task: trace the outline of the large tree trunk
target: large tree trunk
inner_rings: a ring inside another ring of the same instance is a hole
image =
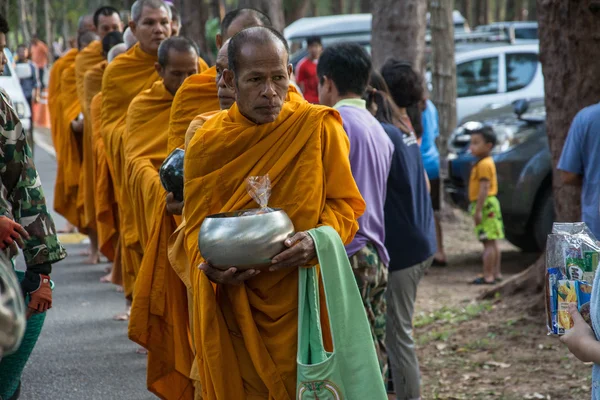
[[[299,19],[305,17],[309,9],[310,4],[310,0],[298,0],[296,1],[288,2],[289,7],[285,8],[285,24],[286,26]]]
[[[480,25],[486,25],[488,22],[488,0],[478,0],[475,4],[475,15],[476,19],[475,26]]]
[[[272,22],[274,28],[281,32],[282,32],[285,27],[285,21],[283,5],[283,0],[240,0],[238,6],[239,8],[248,7],[254,8],[259,10],[267,14],[270,18]]]
[[[536,0],[528,0],[528,8],[527,6],[528,14],[528,20],[533,21],[537,20],[537,9]]]
[[[516,12],[515,8],[516,4],[516,0],[506,0],[505,5],[505,20],[508,21],[512,21],[516,19]]]
[[[378,68],[391,56],[411,62],[417,71],[423,71],[424,64],[427,0],[375,0],[373,4],[372,39],[372,47],[374,66]]]
[[[370,0],[360,0],[360,12],[363,13],[371,13],[372,11],[372,1]]]
[[[195,41],[198,45],[201,51],[205,57],[209,55],[209,51],[205,33],[205,28],[208,17],[208,8],[206,2],[203,0],[182,0],[181,14],[182,18],[181,34]],[[210,63],[211,60],[206,60]]]
[[[559,160],[570,125],[575,115],[583,108],[600,101],[600,65],[597,60],[600,56],[600,35],[596,32],[600,17],[589,10],[594,3],[600,4],[597,0],[538,0],[537,7],[540,43],[540,59],[542,64],[545,84],[546,128],[554,171]],[[563,184],[558,173],[553,175],[553,191],[556,221],[577,221],[581,219],[580,191],[577,187]],[[543,255],[541,259],[522,273],[504,283],[499,290],[506,294],[523,290],[531,291],[543,288],[545,265]]]
[[[456,65],[454,61],[454,29],[452,12],[453,8],[453,0],[429,0],[431,40],[432,46],[432,82],[433,90],[431,99],[437,108],[439,117],[439,129],[440,133],[438,145],[441,160],[445,160],[447,153],[447,144],[449,136],[456,126]]]
[[[497,0],[495,1],[495,5],[494,20],[497,21],[501,21],[502,19],[503,1],[501,0]]]
[[[331,8],[331,13],[332,15],[336,15],[343,14],[344,12],[344,0],[330,0]]]

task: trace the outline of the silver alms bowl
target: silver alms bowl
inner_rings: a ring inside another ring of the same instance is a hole
[[[201,226],[198,239],[200,252],[205,260],[215,268],[224,269],[235,267],[241,270],[265,267],[271,264],[271,259],[286,249],[283,241],[294,235],[294,226],[288,215],[282,210],[276,209],[270,212],[259,214],[242,216],[245,212],[258,210],[244,210],[207,216]]]

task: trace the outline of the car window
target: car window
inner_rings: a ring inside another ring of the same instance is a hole
[[[465,62],[457,65],[457,93],[458,97],[464,97],[484,95],[489,94],[493,94],[498,92],[498,57],[489,57]]]
[[[538,39],[538,29],[534,27],[530,27],[532,28],[521,28],[515,29],[515,39]]]
[[[507,92],[519,90],[530,84],[534,77],[538,67],[538,58],[537,54],[531,53],[510,53],[506,55],[506,66],[507,88]]]
[[[11,72],[9,66],[8,68],[8,64],[7,63],[4,67],[3,76],[5,77],[9,77],[11,76]]]

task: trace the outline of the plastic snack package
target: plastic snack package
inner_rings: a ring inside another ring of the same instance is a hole
[[[251,176],[246,179],[246,188],[248,193],[256,202],[260,207],[257,209],[249,210],[244,212],[242,216],[258,215],[268,213],[274,211],[273,209],[268,207],[268,203],[271,193],[271,184],[269,174],[262,176]]]
[[[592,285],[599,261],[600,245],[585,223],[578,222],[576,223],[555,223],[552,232],[548,237],[546,251],[546,291],[547,327],[549,335],[561,335],[573,326],[572,319],[568,312],[569,304],[576,304],[585,319],[589,323],[589,307]]]

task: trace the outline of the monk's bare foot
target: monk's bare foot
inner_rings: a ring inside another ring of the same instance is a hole
[[[82,251],[78,254],[81,256],[90,257],[91,255],[91,253],[89,249],[87,249]]]
[[[136,350],[136,354],[147,355],[148,353],[148,352],[145,348],[141,347],[140,347]]]
[[[119,314],[115,315],[113,318],[114,320],[119,321],[128,321],[130,317],[131,307],[129,304],[126,309],[126,312]]]
[[[117,286],[116,291],[116,292],[121,293],[125,292],[124,291],[123,287],[121,286]]]
[[[98,253],[90,252],[88,254],[89,256],[85,262],[86,264],[93,265],[97,265],[100,261],[100,257]]]
[[[112,281],[112,273],[110,272],[106,275],[101,277],[100,279],[100,283],[111,283]]]

